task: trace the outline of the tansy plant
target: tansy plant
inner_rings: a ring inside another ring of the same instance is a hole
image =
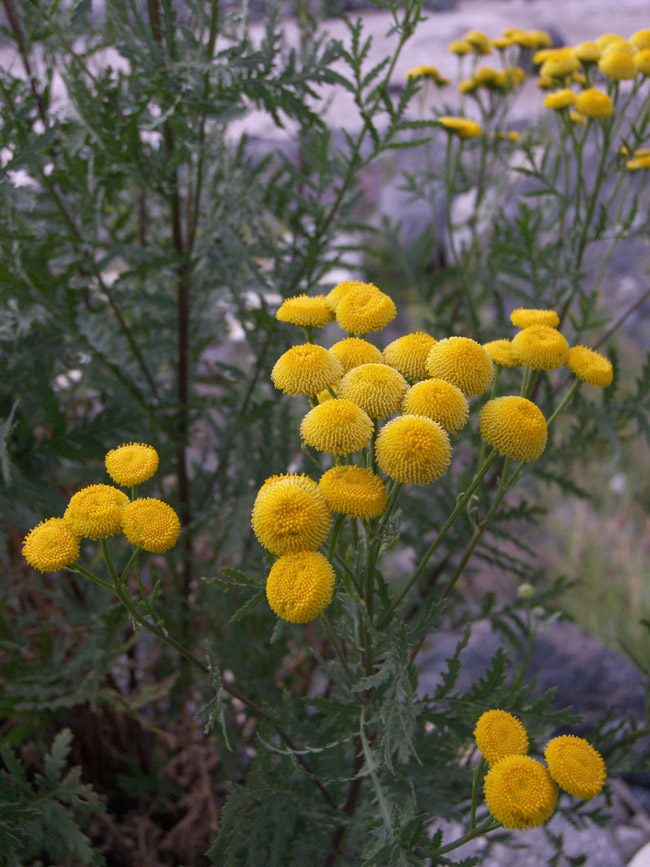
[[[384,860],[391,851],[408,852],[412,863],[447,863],[446,854],[495,829],[525,830],[548,822],[557,806],[559,785],[573,799],[590,799],[601,791],[606,777],[602,756],[585,740],[571,735],[551,739],[544,753],[546,764],[528,754],[531,742],[525,726],[506,709],[479,711],[481,700],[470,697],[462,712],[450,710],[445,726],[457,726],[466,750],[444,759],[459,774],[472,769],[466,796],[465,831],[449,839],[435,828],[438,818],[414,792],[408,797],[419,828],[407,845],[390,838],[396,815],[388,791],[399,783],[392,764],[419,761],[438,704],[454,701],[446,692],[418,700],[409,684],[414,660],[427,633],[405,631],[411,603],[425,581],[427,605],[444,612],[479,540],[529,463],[541,459],[555,423],[582,383],[605,388],[613,379],[609,359],[585,346],[571,347],[558,328],[559,318],[554,310],[518,308],[510,316],[517,333],[483,345],[468,337],[413,333],[391,340],[382,348],[367,337],[382,330],[397,316],[393,299],[373,285],[355,281],[338,284],[327,296],[286,298],[276,315],[284,322],[304,329],[308,340],[283,352],[270,373],[275,388],[311,404],[299,427],[309,473],[289,472],[268,477],[256,494],[251,527],[267,555],[268,572],[263,592],[280,625],[318,623],[337,668],[326,662],[336,688],[327,698],[348,708],[335,749],[350,745],[353,766],[348,772],[350,788],[317,775],[308,756],[323,750],[304,733],[301,747],[280,723],[171,635],[155,609],[159,586],[147,593],[138,563],[142,551],[160,555],[174,547],[181,529],[175,510],[160,500],[138,496],[138,486],[148,481],[159,466],[155,448],[136,442],[110,450],[104,462],[115,485],[97,483],[74,493],[63,516],[48,519],[28,533],[22,550],[29,564],[42,571],[66,570],[82,575],[116,596],[135,624],[154,634],[245,706],[272,722],[279,749],[289,750],[333,813],[331,859],[355,845],[345,837],[375,799],[380,804],[382,832],[361,843],[363,851]],[[410,573],[397,582],[384,579],[383,559],[399,540],[399,504],[413,486],[425,487],[434,498],[437,481],[452,473],[458,486],[454,504]],[[455,561],[439,588],[430,579],[452,527],[469,516],[474,528],[461,555],[449,550],[443,559]],[[510,690],[493,689],[524,717],[538,718],[540,709],[524,686],[525,664]],[[530,398],[540,377],[551,371],[559,372],[559,389],[545,410]],[[107,571],[102,577],[80,562],[83,540],[99,541]],[[313,330],[335,320],[348,335],[328,349],[313,342]],[[121,568],[116,568],[107,540],[122,533],[133,548]],[[232,820],[227,819],[224,837],[214,851],[228,851],[233,844]],[[474,763],[469,724],[481,757]],[[486,506],[482,519],[476,518],[476,502]],[[528,611],[529,641],[536,631]],[[375,756],[380,748],[384,757],[382,771]],[[547,707],[542,715],[549,723],[553,718]],[[307,631],[294,640],[309,641]]]

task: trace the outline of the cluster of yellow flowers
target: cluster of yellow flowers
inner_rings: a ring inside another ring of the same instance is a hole
[[[78,559],[81,540],[85,538],[96,540],[123,533],[131,544],[149,552],[162,553],[174,547],[180,533],[180,522],[172,507],[160,500],[151,498],[131,498],[125,493],[112,485],[96,484],[84,488],[73,495],[62,518],[51,518],[42,522],[30,531],[23,542],[23,554],[31,566],[43,572],[57,571],[73,564]],[[133,489],[150,478],[157,470],[159,461],[158,454],[152,446],[138,443],[129,443],[109,451],[105,460],[107,472],[117,484]]]
[[[332,465],[317,483],[304,475],[290,474],[269,478],[257,494],[252,513],[252,527],[261,545],[279,558],[271,569],[266,592],[272,610],[289,622],[307,622],[321,613],[333,597],[334,573],[329,561],[318,551],[330,533],[332,511],[367,521],[381,517],[387,503],[385,484],[428,484],[438,479],[450,465],[452,454],[451,439],[469,419],[469,399],[483,394],[491,388],[496,365],[550,371],[566,364],[584,381],[603,386],[612,380],[610,361],[588,347],[570,347],[557,328],[560,319],[554,311],[518,309],[511,318],[520,331],[512,340],[504,339],[482,345],[468,337],[450,336],[439,340],[420,331],[392,340],[382,351],[364,338],[368,332],[381,330],[397,316],[393,300],[373,284],[346,280],[321,297],[303,295],[283,301],[276,318],[312,330],[335,320],[348,336],[328,349],[310,342],[292,347],[277,360],[270,375],[275,386],[289,395],[309,397],[312,407],[301,420],[300,435],[307,446],[332,455]],[[531,461],[540,457],[546,444],[547,424],[541,409],[525,396],[511,395],[489,399],[480,412],[480,435],[497,452],[514,460]],[[360,454],[356,465],[351,455]]]
[[[615,103],[612,99],[612,84],[650,76],[650,30],[638,30],[627,39],[617,34],[604,34],[594,41],[554,49],[549,33],[537,30],[527,32],[520,29],[508,29],[498,38],[490,39],[487,34],[475,30],[467,32],[462,40],[451,42],[448,49],[462,61],[467,54],[475,57],[472,75],[460,81],[459,90],[461,94],[475,97],[480,102],[481,93],[508,93],[525,82],[527,72],[518,62],[532,68],[522,51],[533,50],[532,63],[539,71],[538,86],[549,91],[543,106],[554,111],[567,111],[571,121],[584,124],[589,119],[610,117],[615,111]],[[467,138],[481,136],[483,131],[477,122],[463,117],[444,116],[437,119],[448,132]],[[406,77],[430,79],[440,88],[450,82],[434,66],[419,66],[407,71]],[[627,164],[628,170],[650,169],[650,158],[643,148]],[[497,51],[501,60],[501,69],[477,65],[478,58],[489,55]]]
[[[476,744],[490,767],[485,779],[484,789],[488,810],[505,827],[511,829],[529,829],[542,824],[550,818],[556,806],[558,786],[570,794],[582,799],[590,799],[602,791],[606,777],[606,770],[603,758],[585,739],[571,735],[563,735],[550,740],[544,751],[547,766],[528,755],[529,741],[525,728],[518,719],[506,711],[495,709],[483,713],[477,722],[474,733]]]

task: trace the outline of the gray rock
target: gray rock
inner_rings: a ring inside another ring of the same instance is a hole
[[[557,622],[552,624],[537,638],[527,675],[527,679],[538,678],[538,691],[544,691],[553,687],[557,689],[555,705],[559,708],[571,707],[584,717],[585,730],[591,728],[613,705],[621,717],[630,712],[639,719],[643,716],[643,684],[641,675],[631,661],[605,647],[574,624],[566,622]],[[466,691],[486,670],[492,657],[503,644],[503,638],[493,630],[489,621],[483,620],[474,624],[470,641],[461,656],[462,668],[457,687],[459,691]],[[420,694],[433,694],[446,667],[445,660],[452,656],[463,633],[461,629],[433,634],[418,658],[420,669]],[[572,733],[579,733],[574,726]]]

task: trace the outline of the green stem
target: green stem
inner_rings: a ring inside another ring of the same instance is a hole
[[[325,612],[320,615],[320,620],[324,630],[341,665],[348,681],[349,686],[352,687],[355,681],[346,659],[343,651],[334,632],[333,628]]]
[[[117,589],[119,581],[116,571],[111,558],[106,539],[100,539],[100,544],[103,556],[113,583]]]
[[[470,829],[473,830],[476,828],[476,811],[481,777],[485,763],[485,759],[482,755],[474,772],[472,788],[471,822]]]
[[[86,569],[77,562],[76,561],[66,568],[68,571],[80,574],[102,587],[106,589],[113,590],[113,585],[100,578],[90,571]]]
[[[581,384],[581,381],[577,376],[570,389],[547,420],[547,428],[553,424],[556,418],[568,404],[571,400]]]
[[[441,855],[451,851],[478,837],[497,829],[501,827],[501,824],[490,816],[482,824],[467,832],[459,838],[451,843],[433,850],[430,850],[430,854]]]
[[[493,449],[484,464],[478,471],[468,489],[460,496],[454,509],[432,543],[423,556],[418,566],[402,591],[385,612],[378,625],[379,629],[385,628],[392,618],[393,614],[406,596],[424,569],[433,554],[442,542],[451,527],[465,508],[470,499],[478,488],[483,478],[498,456],[497,452]]]
[[[345,514],[339,513],[336,519],[332,530],[328,552],[328,560],[332,562],[341,528],[342,528],[345,518]]]

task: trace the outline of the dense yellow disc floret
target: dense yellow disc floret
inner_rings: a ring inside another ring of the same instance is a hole
[[[32,567],[42,572],[55,572],[73,563],[78,558],[80,547],[80,536],[75,533],[69,521],[63,518],[51,518],[42,522],[32,529],[23,541],[22,550],[23,556]]]
[[[569,350],[567,365],[580,379],[592,385],[603,387],[609,386],[613,379],[613,368],[611,362],[603,355],[585,346],[576,346]]]
[[[517,308],[510,314],[510,320],[515,327],[522,329],[535,325],[542,325],[554,328],[559,325],[559,316],[555,310],[547,309]]]
[[[529,743],[527,732],[520,720],[504,710],[494,709],[483,713],[476,723],[474,734],[476,744],[486,760],[491,764],[495,763],[509,755],[527,755]]]
[[[335,385],[343,375],[343,368],[339,361],[326,349],[315,344],[308,343],[293,347],[283,354],[276,362],[271,372],[271,377],[275,387],[290,395],[314,395],[331,386]]]
[[[382,362],[382,353],[376,346],[361,338],[354,337],[345,339],[334,344],[329,351],[338,359],[346,373],[353,368],[362,364]]]
[[[379,517],[386,507],[387,497],[383,481],[372,470],[354,466],[340,466],[333,467],[323,474],[319,482],[319,488],[331,510],[363,520]]]
[[[511,755],[502,759],[491,767],[485,778],[484,789],[487,805],[490,812],[505,828],[524,830],[539,826],[551,817],[557,801],[557,788],[547,769],[539,762],[528,756],[520,755]]]
[[[436,118],[449,133],[458,135],[461,139],[465,139],[474,137],[478,137],[482,135],[482,128],[477,122],[463,117],[446,116]]]
[[[269,604],[274,613],[282,619],[292,623],[305,623],[311,621],[324,611],[331,602],[335,579],[334,569],[329,562],[321,553],[313,551],[305,551],[281,556],[272,567],[267,580],[266,593]]]
[[[276,320],[304,327],[321,327],[334,320],[334,313],[332,309],[324,295],[313,296],[301,295],[285,299],[276,314]]]
[[[590,42],[583,42],[573,47],[572,51],[574,55],[581,63],[586,64],[597,63],[601,56],[602,52],[600,48],[596,43]]]
[[[489,37],[484,33],[476,30],[472,30],[463,35],[463,41],[471,46],[474,51],[478,54],[490,54],[491,50]]]
[[[397,313],[393,300],[386,294],[374,288],[347,293],[338,303],[336,309],[336,319],[342,329],[353,335],[363,335],[371,331],[381,330],[394,319]]]
[[[159,458],[156,449],[150,445],[138,443],[129,443],[113,449],[107,453],[105,460],[107,472],[116,483],[128,487],[138,485],[151,478],[159,466]]]
[[[630,80],[636,78],[637,70],[633,58],[626,51],[620,50],[613,50],[604,54],[598,62],[598,66],[601,71],[608,76],[616,80]]]
[[[368,414],[355,403],[347,399],[338,397],[312,408],[303,419],[300,430],[301,436],[307,444],[318,450],[342,455],[357,451],[367,445],[373,433],[373,424]]]
[[[650,49],[650,30],[646,29],[644,30],[640,30],[631,35],[628,41],[632,45],[639,51]]]
[[[384,362],[397,370],[408,380],[413,382],[426,377],[426,361],[429,351],[437,341],[431,336],[422,332],[416,332],[396,339],[386,346],[383,353]]]
[[[122,521],[123,511],[130,501],[126,494],[113,486],[100,484],[89,486],[76,493],[71,499],[64,516],[71,524],[73,532],[82,537],[94,539],[106,538],[120,532],[122,528]]]
[[[312,492],[316,490],[318,486],[317,483],[305,474],[289,473],[285,474],[283,473],[274,475],[266,479],[262,485],[258,494],[272,485],[285,479],[290,479],[297,485],[308,492]]]
[[[564,88],[548,94],[545,98],[543,104],[545,108],[553,110],[561,110],[575,104],[577,97],[575,93],[568,88]]]
[[[634,58],[634,63],[638,72],[646,76],[650,76],[650,48],[647,48],[640,51]]]
[[[429,379],[413,385],[406,394],[403,401],[402,410],[405,415],[411,415],[424,416],[438,423],[450,434],[455,434],[466,424],[469,414],[469,407],[467,399],[455,385],[440,379]]]
[[[605,763],[599,752],[584,739],[571,735],[564,735],[552,739],[546,747],[545,756],[551,776],[562,789],[575,796],[584,799],[590,799],[602,791],[606,777]]]
[[[136,499],[127,505],[123,514],[122,529],[128,541],[148,552],[161,553],[168,551],[175,545],[180,533],[181,528],[179,519],[173,508],[163,501],[153,498]]]
[[[576,101],[575,107],[578,112],[587,117],[594,118],[606,118],[610,116],[614,113],[614,105],[608,94],[594,88],[588,88],[579,94]]]
[[[515,44],[514,38],[504,36],[491,39],[491,45],[498,50],[501,51]]]
[[[513,338],[511,343],[513,356],[523,364],[529,365],[532,369],[549,371],[560,367],[567,362],[569,348],[568,343],[562,334],[553,327],[541,325],[533,325],[523,329]]]
[[[547,438],[547,427],[543,412],[531,401],[521,396],[503,396],[488,401],[482,409],[479,416],[481,437],[489,444],[495,447],[500,454],[515,460],[529,461],[538,459],[544,450]]]
[[[442,379],[455,385],[468,397],[482,394],[490,387],[494,374],[494,367],[489,355],[480,344],[469,338],[455,336],[441,340],[431,349],[427,358],[427,373],[431,378]]]
[[[310,486],[289,477],[261,487],[252,510],[252,528],[261,545],[277,555],[318,549],[327,538],[331,522],[331,514],[326,502],[315,482]]]
[[[483,347],[487,352],[493,362],[503,367],[517,367],[522,365],[512,355],[511,341],[508,339],[500,339],[483,344]]]
[[[368,290],[381,291],[374,284],[353,280],[345,281],[338,284],[330,291],[326,297],[327,301],[331,308],[335,311],[341,299],[351,293],[355,293]]]
[[[378,464],[384,473],[394,480],[408,484],[427,484],[434,481],[444,473],[451,461],[451,447],[448,435],[441,425],[423,416],[404,415],[389,422],[382,428],[377,439],[375,451]]]
[[[408,383],[399,371],[388,365],[383,364],[364,364],[352,369],[341,379],[338,392],[341,398],[351,401],[362,409],[371,418],[383,419],[399,411],[401,406],[404,395],[408,388]]]

